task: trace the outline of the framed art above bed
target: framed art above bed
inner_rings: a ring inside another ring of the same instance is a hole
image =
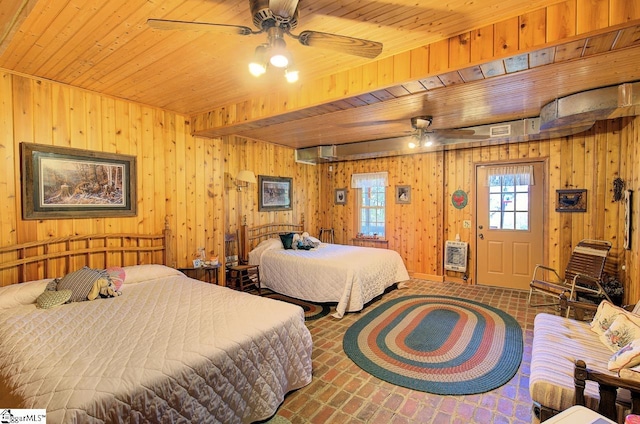
[[[259,211],[277,211],[292,210],[292,178],[286,177],[275,177],[259,175],[258,179],[259,191]]]
[[[21,147],[21,163],[22,209],[23,219],[44,219],[92,217],[120,217],[136,215],[136,157],[133,156],[22,142]]]

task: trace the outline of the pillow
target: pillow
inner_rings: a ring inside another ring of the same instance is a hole
[[[72,290],[64,290],[56,291],[46,290],[36,298],[37,307],[43,309],[47,309],[64,304],[71,298],[72,294]]]
[[[321,244],[321,241],[318,239],[312,236],[307,236],[309,237],[305,237],[309,240],[314,244],[317,246]]]
[[[69,274],[68,274],[59,280],[57,287],[57,291],[64,290],[72,290],[70,301],[75,302],[79,302],[88,300],[87,296],[93,287],[96,281],[101,278],[108,278],[108,275],[105,270],[96,270],[86,266]]]
[[[634,340],[640,338],[640,326],[633,322],[627,314],[619,314],[608,329],[600,336],[600,340],[610,349],[614,352],[616,352],[630,343]]]
[[[621,313],[626,312],[625,310],[612,304],[612,303],[604,299],[599,305],[597,309],[593,319],[591,323],[591,329],[598,334],[603,335],[609,328],[617,316]]]
[[[626,368],[621,368],[618,372],[618,376],[625,379],[631,380],[636,382],[640,382],[640,366],[634,366],[636,367]]]
[[[148,264],[144,265],[140,265],[124,267],[123,270],[125,273],[126,277],[123,284],[132,284],[165,277],[174,276],[183,276],[185,275],[176,269],[168,267],[164,265],[152,264]]]
[[[14,284],[0,288],[0,309],[8,309],[23,305],[34,304],[39,295],[45,290],[47,286],[54,279],[44,279],[29,282]]]
[[[269,250],[279,250],[283,249],[283,245],[280,238],[269,238],[259,243],[254,249],[250,251],[248,257],[250,265],[260,265],[260,259],[262,255],[265,252]]]
[[[280,237],[281,240],[285,250],[292,249],[292,244],[294,233],[290,233],[286,234],[281,234]]]
[[[640,364],[640,339],[635,339],[615,353],[610,359],[608,363],[608,369],[612,371],[618,371],[622,368],[626,368],[633,367]]]
[[[106,270],[114,286],[116,291],[119,291],[121,287],[124,282],[126,275],[125,270],[121,267],[108,267]]]

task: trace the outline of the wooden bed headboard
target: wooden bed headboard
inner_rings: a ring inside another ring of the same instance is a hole
[[[170,244],[171,231],[166,223],[162,234],[146,235],[126,233],[112,234],[78,235],[48,239],[0,247],[0,286],[47,278],[60,277],[85,265],[94,268],[105,268],[109,266],[126,266],[140,264],[172,264]]]
[[[241,249],[240,258],[244,261],[248,261],[248,253],[253,249],[261,242],[270,238],[277,237],[281,234],[292,233],[290,232],[299,233],[304,232],[304,219],[302,219],[301,223],[297,224],[289,223],[279,223],[265,224],[253,227],[249,227],[245,224],[241,225],[240,234],[240,240],[239,244]]]

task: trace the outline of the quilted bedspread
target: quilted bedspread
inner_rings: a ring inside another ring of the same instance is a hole
[[[46,408],[48,423],[73,422],[142,422],[245,423],[266,419],[274,413],[287,392],[310,384],[312,339],[304,323],[303,310],[297,306],[177,276],[123,286],[121,297],[73,303],[42,310],[30,304],[0,311],[0,406],[4,408]]]
[[[338,302],[334,317],[341,318],[345,312],[361,311],[365,304],[377,296],[383,294],[385,289],[397,282],[405,281],[410,278],[400,255],[393,250],[323,243],[317,248],[309,250],[277,249],[266,250],[260,256],[259,260],[250,256],[250,261],[256,261],[260,266],[260,278],[262,286],[291,297],[316,302]]]

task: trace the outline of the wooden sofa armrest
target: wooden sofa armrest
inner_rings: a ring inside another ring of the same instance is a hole
[[[573,308],[574,313],[574,317],[578,320],[584,320],[585,312],[589,312],[591,316],[595,315],[597,309],[599,305],[597,304],[581,301],[569,298],[565,293],[559,294],[560,300],[560,308],[562,312],[566,311],[568,307]]]
[[[616,402],[618,388],[626,389],[630,391],[632,400],[631,407],[631,413],[636,414],[640,413],[640,383],[632,380],[621,378],[589,369],[583,360],[576,360],[574,370],[575,396],[575,404],[585,406],[585,401],[584,392],[587,380],[598,382],[599,387],[600,397],[598,412],[608,418],[617,421]]]

